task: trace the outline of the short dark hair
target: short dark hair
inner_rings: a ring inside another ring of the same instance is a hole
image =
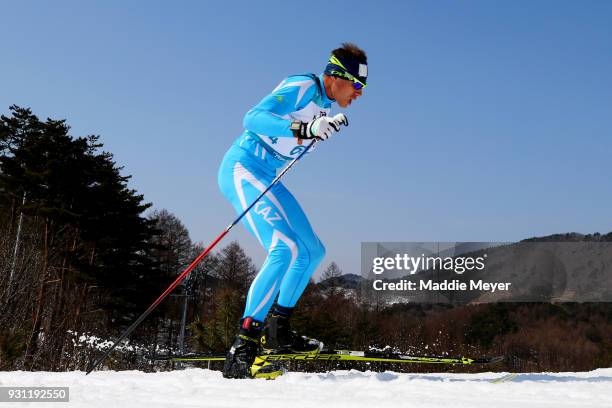
[[[332,51],[332,55],[336,56],[338,58],[342,61],[352,59],[360,61],[367,64],[367,55],[363,50],[353,43],[347,42],[342,43],[340,48],[337,48]]]

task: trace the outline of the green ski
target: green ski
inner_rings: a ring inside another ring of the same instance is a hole
[[[293,353],[265,354],[257,357],[268,362],[295,361],[335,361],[342,362],[346,361],[361,362],[411,363],[416,364],[441,364],[464,365],[472,365],[493,364],[503,361],[504,356],[474,358],[462,357],[448,357],[418,356],[395,353],[373,352],[345,350],[324,350],[319,353]],[[213,354],[190,354],[181,356],[159,356],[151,358],[151,360],[160,360],[182,362],[190,362],[221,361],[225,360],[225,355]]]

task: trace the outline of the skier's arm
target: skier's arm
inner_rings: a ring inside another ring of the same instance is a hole
[[[312,80],[310,86],[299,83],[289,83],[285,84],[267,96],[258,104],[246,113],[243,124],[246,129],[256,133],[274,137],[294,137],[290,127],[292,121],[282,117],[297,110],[298,102],[302,102],[305,98],[312,97],[313,89],[315,86]]]

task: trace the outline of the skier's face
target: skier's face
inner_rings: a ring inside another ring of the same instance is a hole
[[[333,81],[331,85],[332,95],[331,95],[337,102],[340,107],[345,108],[349,106],[352,102],[361,96],[363,92],[363,88],[359,89],[355,89],[352,81],[341,78],[336,77],[332,77]]]

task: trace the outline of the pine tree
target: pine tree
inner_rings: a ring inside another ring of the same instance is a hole
[[[219,281],[220,286],[230,288],[246,294],[249,285],[256,272],[256,270],[251,260],[237,242],[233,241],[228,246],[224,247],[218,257],[219,264],[216,269],[215,274]]]
[[[5,215],[0,220],[3,248],[18,248],[13,257],[15,280],[0,279],[0,293],[8,294],[0,308],[0,324],[8,329],[19,327],[25,330],[25,356],[16,363],[18,367],[53,369],[70,363],[65,357],[73,347],[69,333],[88,331],[107,334],[108,322],[122,323],[117,317],[130,319],[130,315],[142,310],[158,292],[159,281],[147,255],[153,230],[150,221],[141,215],[151,205],[143,202],[143,197],[127,187],[128,176],[123,176],[110,153],[102,151],[98,136],[72,137],[65,119],[41,121],[29,110],[11,105],[12,116],[0,116],[0,213]],[[23,214],[23,232],[18,243],[16,231],[20,214]]]
[[[342,271],[336,263],[332,261],[324,271],[322,275],[321,282],[328,290],[330,297],[337,293],[340,286],[340,278],[343,274]]]
[[[202,323],[191,326],[194,330],[192,342],[206,349],[213,349],[217,351],[225,350],[230,344],[237,329],[239,320],[244,309],[247,291],[256,271],[252,262],[238,243],[234,241],[223,248],[213,261],[215,267],[210,272],[215,281],[215,286],[212,296],[211,302],[205,302],[206,307],[200,319]]]

